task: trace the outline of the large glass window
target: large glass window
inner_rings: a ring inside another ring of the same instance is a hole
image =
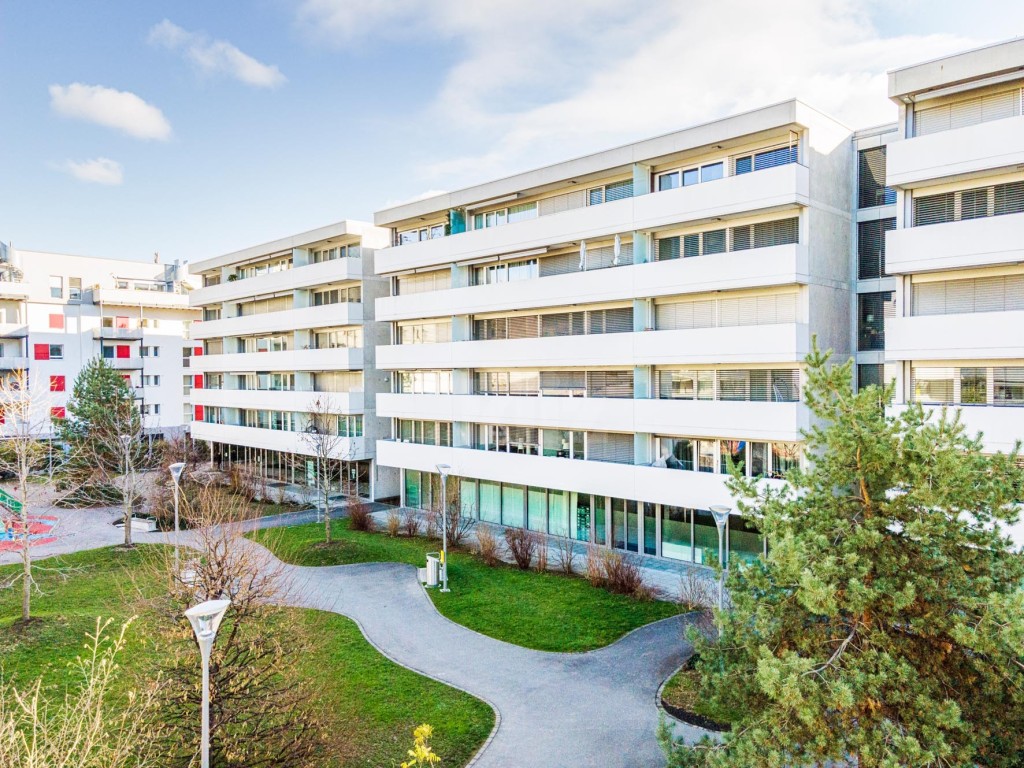
[[[728,558],[731,565],[736,562],[751,563],[758,559],[763,554],[763,539],[752,523],[739,515],[730,515],[728,523]]]
[[[993,402],[997,405],[1024,405],[1024,367],[998,367],[993,369]]]
[[[547,490],[542,488],[529,487],[527,497],[528,505],[527,526],[530,530],[539,531],[545,531],[547,528]]]
[[[698,471],[713,473],[717,471],[716,456],[716,440],[702,439],[697,442],[697,455]]]
[[[798,466],[800,453],[799,444],[795,443],[786,443],[776,442],[771,444],[772,448],[772,477],[779,478],[783,478],[786,472]]]
[[[642,506],[643,516],[643,548],[644,554],[653,555],[657,555],[657,534],[656,505],[649,502],[644,502]]]
[[[722,473],[728,472],[730,460],[733,465],[740,468],[745,472],[747,471],[746,449],[747,445],[746,441],[740,440],[723,440],[719,441],[720,449],[720,464]]]
[[[410,508],[417,509],[421,508],[420,489],[420,471],[408,469],[405,472],[405,505]]]
[[[464,518],[475,519],[478,517],[478,510],[477,497],[478,485],[477,481],[472,479],[460,478],[460,503],[461,513]]]
[[[862,208],[893,204],[896,200],[895,190],[885,187],[886,169],[886,147],[882,146],[860,151],[858,159],[858,207]]]
[[[503,525],[514,527],[524,527],[525,501],[525,486],[502,484],[502,505],[501,520]]]
[[[662,556],[667,558],[686,561],[692,561],[691,536],[691,524],[692,510],[680,507],[662,505],[662,526],[661,531],[662,539],[661,546]]]
[[[718,532],[713,516],[709,511],[697,510],[694,513],[694,562],[711,566],[719,563]]]
[[[664,461],[666,467],[672,469],[693,470],[695,466],[695,441],[688,438],[659,438],[659,453],[658,464]]]
[[[892,292],[880,292],[878,293],[867,293],[858,295],[858,350],[863,351],[884,350],[885,346],[884,325],[884,318],[893,316],[895,312],[895,305]]]
[[[607,537],[607,521],[606,516],[607,512],[607,497],[603,496],[593,496],[593,520],[595,535],[593,540],[600,544],[606,544],[608,540]]]
[[[479,482],[479,520],[486,522],[500,524],[501,520],[501,487],[499,483],[483,480]]]
[[[593,517],[592,513],[591,498],[590,494],[584,494],[575,494],[576,504],[574,513],[571,517],[571,537],[576,540],[581,541],[589,541]]]
[[[559,490],[549,490],[548,497],[549,532],[554,535],[565,536],[569,535],[569,510],[570,492]]]
[[[987,400],[987,370],[983,368],[972,368],[960,368],[961,393],[960,402],[964,404],[985,404]]]

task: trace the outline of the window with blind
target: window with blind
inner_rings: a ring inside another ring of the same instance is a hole
[[[358,392],[363,391],[363,375],[361,371],[336,371],[334,372],[317,372],[313,374],[313,389],[317,392],[335,392],[339,393]]]
[[[914,136],[922,136],[1021,115],[1022,88],[1017,86],[996,93],[966,98],[948,104],[914,110]]]
[[[361,302],[361,286],[357,285],[343,288],[337,288],[315,291],[313,294],[313,306],[322,306],[340,303],[356,303]]]
[[[632,307],[554,313],[539,315],[523,315],[508,317],[473,319],[474,340],[493,340],[633,332]]]
[[[589,189],[587,203],[589,205],[595,205],[607,202],[630,198],[633,196],[633,183],[632,179],[620,181],[611,183],[603,186]]]
[[[618,371],[476,371],[474,375],[474,394],[493,395],[528,395],[532,396],[633,398],[633,370]]]
[[[246,316],[264,314],[292,309],[293,305],[293,295],[288,295],[244,303],[239,303],[236,308],[238,316]]]
[[[396,285],[397,295],[405,295],[449,289],[451,285],[451,270],[439,270],[431,272],[417,274],[401,275],[396,278]]]
[[[914,401],[929,404],[1024,406],[1024,366],[974,367],[923,367],[913,366],[911,373],[911,387]]]
[[[785,219],[735,227],[728,229],[718,229],[695,233],[657,239],[655,246],[656,259],[660,261],[737,251],[799,242],[799,219],[795,217]]]
[[[886,147],[882,146],[860,151],[858,155],[858,207],[863,208],[883,205],[894,204],[896,200],[895,190],[885,186],[886,170]]]
[[[918,316],[1024,310],[1024,274],[958,280],[917,283],[912,284],[911,314]]]
[[[697,300],[659,303],[656,307],[656,329],[661,330],[677,330],[703,328],[782,324],[796,322],[796,293],[786,293],[761,296],[749,296],[711,300]]]
[[[884,319],[895,317],[895,304],[894,293],[889,292],[866,293],[858,295],[858,351],[884,350]]]
[[[449,370],[418,370],[416,371],[400,371],[396,372],[395,386],[398,393],[409,394],[451,394],[452,390],[451,380],[453,373]]]
[[[450,422],[398,419],[396,427],[396,433],[398,441],[426,445],[434,445],[451,447],[452,426]]]
[[[773,402],[797,402],[801,399],[799,369],[765,369],[711,370],[659,369],[656,374],[659,399],[674,399]]]
[[[896,218],[888,218],[872,221],[858,222],[857,244],[858,252],[858,279],[877,279],[886,275],[885,262],[885,233],[895,229]]]
[[[914,198],[914,226],[923,226],[995,216],[1024,213],[1024,180],[991,186],[975,188]]]
[[[398,344],[404,344],[444,343],[451,341],[451,321],[436,321],[434,322],[401,324],[398,329]]]
[[[587,445],[586,460],[625,464],[634,464],[634,434],[627,433],[587,432]]]
[[[588,247],[585,258],[581,259],[579,251],[575,250],[541,259],[539,265],[539,276],[543,277],[602,269],[617,266],[624,266],[633,264],[634,252],[632,241],[620,242],[620,252],[616,258],[614,245]]]
[[[798,145],[794,144],[784,145],[748,155],[734,157],[732,163],[734,175],[740,175],[751,172],[798,162]]]

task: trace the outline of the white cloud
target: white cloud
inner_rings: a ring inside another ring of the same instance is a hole
[[[60,168],[81,181],[113,186],[123,184],[123,166],[118,162],[108,158],[101,157],[80,162],[70,160],[66,161]]]
[[[465,3],[458,0],[404,0],[391,4],[365,0],[305,0],[298,13],[298,24],[327,42],[346,44],[383,35],[397,40],[433,38],[459,53],[421,121],[447,134],[437,145],[462,151],[426,152],[432,159],[417,169],[424,179],[453,187],[676,129],[797,96],[855,128],[895,120],[896,108],[886,97],[886,70],[977,45],[981,42],[961,33],[885,35],[874,26],[871,5],[858,0],[780,0],[770,4],[745,0],[647,0],[641,7],[618,0],[577,0],[572,3],[530,0]]]
[[[172,50],[178,50],[204,74],[223,74],[254,87],[275,88],[286,82],[286,78],[276,65],[267,65],[246,54],[229,42],[222,40],[212,40],[202,32],[190,32],[165,19],[150,29],[148,40],[150,44]]]
[[[160,110],[133,93],[99,86],[73,83],[67,86],[55,85],[49,86],[52,110],[63,116],[83,120],[119,130],[136,138],[166,140],[171,136],[171,125]]]

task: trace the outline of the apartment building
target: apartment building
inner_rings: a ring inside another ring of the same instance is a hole
[[[308,437],[313,401],[318,398],[338,416],[331,432],[338,439],[332,447],[346,486],[367,498],[386,498],[398,495],[397,471],[375,465],[376,439],[390,434],[390,422],[376,415],[376,393],[390,389],[390,377],[375,370],[375,348],[387,341],[387,327],[374,322],[374,299],[387,293],[387,282],[374,274],[375,252],[388,244],[389,231],[361,222],[343,222],[191,264],[191,270],[201,284],[190,296],[192,306],[201,312],[201,321],[193,325],[193,438],[209,442],[212,460],[222,467],[237,465],[257,469],[274,482],[314,485],[317,452]]]
[[[428,508],[439,495],[438,465],[449,465],[465,512],[481,520],[557,534],[622,550],[695,563],[718,562],[718,535],[710,506],[736,506],[726,487],[726,462],[742,462],[746,472],[771,485],[802,456],[801,433],[810,415],[801,400],[802,362],[814,336],[842,360],[853,352],[852,204],[856,162],[850,129],[795,100],[376,213],[375,224],[390,229],[391,247],[376,253],[376,272],[390,280],[390,295],[377,300],[377,321],[390,324],[391,338],[377,350],[377,367],[393,376],[392,391],[377,396],[377,414],[393,419],[393,436],[377,441],[377,462],[401,470],[401,500],[407,506]],[[749,560],[763,551],[764,541],[733,514],[726,537],[727,556]]]
[[[135,391],[147,433],[155,437],[183,432],[190,422],[188,365],[190,350],[187,340],[190,322],[198,313],[189,307],[184,270],[181,265],[55,254],[0,246],[0,371],[28,370],[31,377],[39,376],[49,382],[51,421],[65,417],[67,400],[79,371],[88,360],[101,355],[127,379]]]
[[[983,433],[986,449],[1006,451],[1024,436],[1024,115],[1024,38],[893,71],[889,76],[889,97],[899,105],[899,119],[887,148],[886,182],[892,191],[895,228],[887,233],[886,268],[891,277],[894,305],[885,338],[885,359],[897,382],[896,408],[907,401],[960,407],[967,430]]]

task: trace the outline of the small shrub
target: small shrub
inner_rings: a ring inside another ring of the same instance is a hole
[[[516,566],[522,570],[529,569],[533,560],[537,546],[537,537],[534,532],[521,528],[507,528],[504,532],[506,546]]]
[[[537,572],[546,572],[548,568],[548,557],[549,559],[548,547],[542,537],[537,536],[537,545],[536,568]]]
[[[480,555],[486,565],[493,566],[501,562],[500,549],[499,543],[490,528],[484,527],[479,527],[476,532],[477,541]]]
[[[402,528],[402,518],[400,514],[397,510],[393,510],[388,513],[386,524],[386,531],[388,536],[394,538],[398,536]]]
[[[700,573],[697,568],[686,568],[679,576],[679,593],[678,602],[686,610],[701,610],[714,606],[717,601],[717,589],[715,583],[704,574]]]
[[[357,501],[353,501],[348,508],[348,513],[351,530],[358,531],[369,532],[375,530],[376,526],[374,518],[372,517],[370,505]]]
[[[420,523],[418,515],[414,511],[406,509],[402,514],[402,518],[401,527],[406,536],[413,537],[417,536],[420,530]]]
[[[554,538],[555,556],[555,569],[567,575],[571,575],[574,573],[575,553],[574,543],[568,536],[558,536]]]
[[[600,587],[604,585],[605,581],[604,570],[602,562],[601,552],[597,545],[593,544],[589,544],[586,549],[585,572],[585,578],[593,587]]]
[[[640,566],[634,561],[626,558],[620,554],[606,549],[602,552],[601,563],[605,588],[614,593],[629,595],[642,599],[649,599],[653,597],[653,592],[649,586],[645,584]]]
[[[428,539],[435,539],[439,538],[440,522],[440,513],[436,510],[432,509],[427,511],[425,517],[426,519],[425,534]]]
[[[446,530],[449,548],[455,548],[463,545],[468,534],[475,527],[475,521],[469,516],[463,514],[460,503],[449,503],[447,511]]]

